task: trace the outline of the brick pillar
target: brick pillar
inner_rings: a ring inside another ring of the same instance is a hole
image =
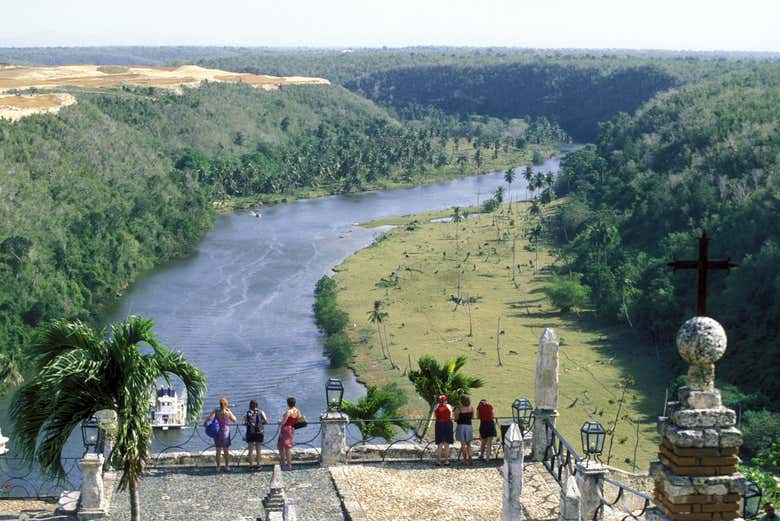
[[[709,317],[696,317],[684,323],[677,335],[677,345],[680,355],[690,364],[687,387],[680,388],[679,401],[668,404],[668,417],[659,418],[659,432],[661,436],[659,460],[651,463],[650,473],[655,483],[655,507],[647,512],[647,521],[728,521],[741,519],[740,501],[746,479],[737,470],[739,448],[742,442],[741,432],[735,428],[736,413],[722,405],[720,393],[714,386],[714,363],[722,357],[726,348],[726,335],[721,325]]]

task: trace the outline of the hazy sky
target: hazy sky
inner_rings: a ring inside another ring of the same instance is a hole
[[[534,47],[539,48],[643,48],[699,50],[751,50],[780,51],[780,0],[483,0],[479,1],[449,0],[277,0],[0,0],[4,21],[0,37],[0,46],[164,45],[212,45],[354,47],[429,45]]]

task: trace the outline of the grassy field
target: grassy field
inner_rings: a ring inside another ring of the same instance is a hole
[[[597,419],[605,425],[619,417],[613,443],[611,465],[644,471],[657,450],[656,417],[661,413],[665,388],[671,377],[661,369],[654,350],[625,329],[601,325],[586,311],[564,315],[552,307],[542,291],[553,259],[547,249],[539,253],[541,271],[535,276],[533,266],[534,254],[522,234],[528,204],[514,202],[511,214],[505,204],[499,222],[502,238],[499,242],[493,215],[472,216],[457,226],[450,222],[431,223],[432,219],[449,216],[450,211],[400,217],[367,224],[396,226],[379,241],[351,257],[337,267],[338,303],[350,315],[349,333],[356,342],[357,352],[353,367],[361,381],[378,384],[397,382],[407,389],[410,400],[405,413],[415,415],[425,414],[428,406],[416,394],[405,374],[421,355],[429,353],[441,361],[464,353],[469,360],[463,372],[485,379],[485,387],[474,392],[474,399],[488,398],[494,405],[498,415],[509,416],[512,399],[523,395],[533,400],[536,357],[539,338],[545,327],[552,327],[560,338],[559,429],[575,448],[579,447],[579,428],[586,419]],[[367,315],[375,300],[384,301],[390,354],[400,369],[394,369],[381,355],[377,334]],[[459,271],[461,297],[478,297],[471,307],[471,333],[467,306],[456,306],[449,296],[458,294]],[[516,236],[516,281],[512,281],[512,236]],[[496,340],[498,331],[498,348],[503,363],[499,366]],[[397,279],[397,285],[380,282]],[[623,390],[627,378],[634,381]],[[638,442],[636,461],[633,453]]]

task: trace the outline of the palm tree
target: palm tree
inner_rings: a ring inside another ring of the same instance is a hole
[[[503,203],[504,197],[504,190],[502,186],[498,186],[495,191],[494,195],[494,199],[500,204]]]
[[[454,205],[453,212],[451,218],[452,222],[455,224],[455,228],[456,252],[458,249],[458,235],[459,225],[463,220],[463,216],[460,211],[460,207]]]
[[[511,185],[515,178],[515,174],[514,169],[510,168],[505,171],[504,178],[505,182],[507,183],[508,187],[507,193],[509,194],[509,209],[511,213]]]
[[[200,416],[206,384],[204,374],[185,360],[181,353],[169,351],[157,341],[151,330],[154,321],[131,315],[123,322],[112,325],[110,336],[104,331],[97,332],[80,321],[56,320],[41,328],[31,348],[34,377],[16,391],[10,410],[18,453],[30,464],[36,460],[44,473],[60,479],[66,475],[61,463],[62,451],[72,431],[98,411],[108,409],[116,411],[118,419],[116,438],[110,464],[123,470],[118,490],[129,490],[132,521],[141,520],[138,486],[148,454],[153,430],[147,419],[149,397],[159,378],[169,379],[171,374],[181,379],[187,391],[187,419],[190,423]]]
[[[434,357],[427,355],[423,355],[418,359],[419,371],[410,371],[408,375],[409,379],[414,385],[417,392],[429,405],[429,418],[433,411],[439,395],[446,395],[450,403],[457,403],[456,399],[462,394],[468,393],[473,388],[481,388],[484,384],[482,379],[466,375],[460,372],[468,358],[464,355],[449,359],[440,365]]]
[[[533,170],[531,166],[530,165],[525,167],[525,169],[523,173],[523,176],[526,181],[527,185],[526,192],[526,199],[530,198],[529,197],[529,190],[531,187],[531,182],[533,178]]]
[[[381,309],[383,304],[381,300],[375,300],[374,302],[373,309],[367,313],[369,322],[376,324],[378,336],[380,341],[380,345],[382,352],[383,358],[388,358],[386,353],[382,336],[381,326],[384,321],[389,315],[389,314]]]
[[[344,399],[342,410],[353,420],[386,420],[375,422],[356,422],[364,439],[375,437],[382,437],[389,443],[396,433],[391,425],[396,425],[404,429],[410,428],[409,424],[400,418],[399,408],[407,403],[407,398],[404,390],[399,387],[397,383],[391,383],[380,388],[374,385],[367,385],[367,394],[354,403]]]

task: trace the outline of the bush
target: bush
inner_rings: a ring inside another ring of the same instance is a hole
[[[340,309],[336,301],[336,283],[334,279],[324,275],[317,283],[315,287],[315,302],[313,306],[316,324],[321,331],[327,335],[324,345],[324,353],[329,357],[331,367],[342,367],[349,361],[354,354],[354,347],[350,339],[343,330],[349,322],[348,314]]]
[[[326,338],[324,345],[324,353],[329,357],[331,366],[335,368],[344,366],[354,355],[354,346],[350,338],[342,330]]]
[[[568,312],[577,307],[582,307],[588,300],[590,293],[590,288],[581,283],[582,274],[577,273],[573,273],[568,276],[562,277],[558,276],[553,277],[551,285],[544,288],[544,292],[551,301],[555,307],[560,308],[562,312]]]
[[[764,410],[750,410],[744,412],[742,419],[741,426],[744,438],[743,447],[748,456],[754,456],[764,449],[770,447],[780,430],[780,413]]]

